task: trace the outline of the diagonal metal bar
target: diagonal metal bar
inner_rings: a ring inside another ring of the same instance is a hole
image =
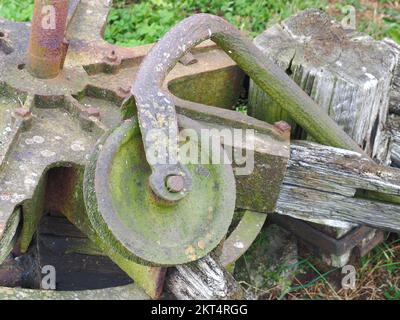
[[[103,41],[102,37],[107,20],[109,12],[112,6],[112,0],[86,0],[82,1],[72,0],[70,6],[70,13],[74,12],[70,17],[67,33],[67,39],[91,41]]]

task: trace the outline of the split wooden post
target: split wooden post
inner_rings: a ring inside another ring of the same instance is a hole
[[[392,166],[399,167],[400,169],[400,116],[394,113],[390,115],[389,122],[389,127],[391,131],[391,156]]]
[[[398,63],[392,79],[392,87],[390,92],[389,103],[389,112],[390,114],[388,122],[388,128],[390,133],[391,139],[390,147],[391,159],[392,166],[400,167],[400,63]],[[393,51],[400,57],[400,45],[396,43],[390,39],[384,39],[383,41],[392,48]]]
[[[393,147],[391,133],[386,125],[390,107],[395,108],[395,99],[399,99],[395,84],[399,85],[400,71],[400,52],[393,43],[386,41],[377,41],[362,33],[347,29],[320,10],[311,9],[302,12],[270,28],[255,39],[255,45],[265,53],[265,59],[271,59],[290,75],[298,85],[318,103],[376,162],[389,165]],[[251,82],[249,100],[249,115],[271,123],[281,120],[285,120],[292,124],[293,139],[311,139],[303,129],[296,125],[280,107],[266,94]],[[324,231],[337,238],[345,236],[355,225],[330,221],[329,225],[342,226],[336,228],[320,226]],[[327,261],[334,265],[346,264],[351,252],[340,257],[329,257]]]

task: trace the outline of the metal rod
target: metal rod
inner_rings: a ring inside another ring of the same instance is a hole
[[[302,127],[319,143],[354,151],[365,154],[363,150],[330,118],[326,111],[322,109],[283,71],[263,54],[260,49],[255,46],[252,40],[222,18],[207,14],[197,14],[184,20],[168,32],[152,49],[142,63],[131,91],[138,105],[140,123],[145,123],[146,114],[155,119],[159,110],[146,108],[147,105],[154,105],[163,106],[164,110],[174,110],[174,106],[165,105],[166,94],[161,90],[162,84],[169,72],[188,51],[203,41],[210,39],[216,43],[251,77],[254,82],[286,111]],[[156,128],[168,131],[172,127],[176,131],[177,124],[165,121],[155,124],[163,128]],[[149,125],[145,129],[141,127],[142,133],[155,129]],[[164,119],[169,119],[167,114]]]
[[[68,15],[68,0],[35,0],[34,5],[34,9],[27,61],[27,68],[32,75],[38,78],[49,79],[57,77],[63,67],[63,63],[65,55],[65,44],[63,43],[66,30],[66,23]]]

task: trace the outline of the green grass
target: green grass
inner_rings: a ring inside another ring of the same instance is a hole
[[[112,42],[130,46],[134,45],[150,43],[158,39],[179,21],[195,13],[210,13],[224,17],[239,28],[253,36],[257,35],[265,29],[268,22],[275,21],[285,18],[297,11],[311,6],[324,7],[325,1],[317,0],[298,0],[292,1],[289,5],[286,1],[266,0],[237,0],[233,1],[227,0],[150,0],[148,1],[142,1],[132,6],[124,6],[122,1],[120,1],[120,6],[111,12],[109,20],[110,24],[106,32],[106,38]]]
[[[116,0],[110,13],[109,24],[104,37],[110,42],[125,46],[133,46],[155,42],[161,37],[173,26],[184,18],[197,13],[210,13],[225,17],[229,21],[253,37],[262,32],[267,26],[286,18],[298,11],[311,7],[319,8],[332,11],[336,17],[340,19],[342,15],[341,10],[345,5],[350,4],[356,8],[359,17],[358,30],[367,32],[377,38],[388,36],[394,39],[400,43],[399,10],[391,5],[391,1],[383,0],[366,2],[379,4],[377,12],[379,19],[371,19],[367,14],[372,10],[370,6],[363,4],[358,0],[351,0],[339,1],[335,4],[328,6],[327,0],[294,0],[289,2],[285,0],[154,0],[138,1],[134,4],[125,4],[133,1]],[[33,0],[1,0],[0,7],[0,16],[17,21],[30,21]]]
[[[10,20],[19,21],[30,21],[32,16],[33,8],[33,0],[0,0],[0,16]]]
[[[344,0],[338,1],[333,6],[336,10],[341,11],[342,8],[348,5],[352,5],[356,9],[358,20],[357,28],[361,31],[365,32],[377,38],[389,37],[400,43],[400,8],[399,3],[392,0],[376,0],[372,1],[348,0]]]
[[[400,300],[400,238],[385,242],[377,247],[369,254],[362,259],[361,263],[360,272],[361,276],[366,278],[371,277],[371,275],[381,274],[380,279],[384,280],[383,289],[383,296],[389,300]]]
[[[354,265],[356,273],[355,288],[351,289],[342,288],[341,282],[344,276],[342,268],[330,267],[324,264],[310,252],[302,251],[303,256],[293,260],[291,255],[286,256],[280,265],[271,262],[276,260],[275,251],[270,252],[268,247],[277,249],[276,244],[276,228],[269,226],[263,228],[250,248],[239,260],[235,268],[235,277],[254,298],[263,299],[293,299],[318,300],[325,299],[346,300],[363,299],[374,300],[379,299],[400,300],[400,239],[398,235],[392,234],[383,242],[359,260],[357,259],[349,263]],[[281,277],[285,274],[294,279],[291,283],[288,278]],[[268,255],[268,251],[272,256]]]
[[[315,275],[314,279],[307,282],[295,285],[285,293],[288,294],[295,293],[296,298],[304,298],[304,291],[307,289],[308,298],[316,299],[320,298],[325,299],[377,299],[400,300],[400,239],[393,235],[388,240],[379,245],[361,259],[360,263],[355,265],[357,274],[356,288],[345,290],[330,284],[336,281],[329,280],[329,275],[335,273],[340,275],[340,268],[331,268],[322,274],[316,266],[307,261],[310,259],[301,260],[304,267],[302,273],[311,273]]]

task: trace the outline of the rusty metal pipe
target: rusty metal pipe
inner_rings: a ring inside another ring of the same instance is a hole
[[[49,79],[57,77],[63,67],[64,58],[66,54],[64,40],[66,29],[68,13],[68,0],[35,0],[34,13],[33,13],[31,33],[30,37],[27,61],[27,70],[34,76],[43,79]]]

